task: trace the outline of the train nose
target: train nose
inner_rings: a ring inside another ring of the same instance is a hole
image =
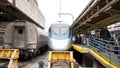
[[[51,44],[50,42],[49,47],[53,50],[66,50],[70,49],[71,45],[70,41],[72,40],[68,39],[64,40],[59,40],[51,39]]]

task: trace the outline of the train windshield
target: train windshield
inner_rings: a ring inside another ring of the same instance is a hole
[[[52,37],[56,39],[64,39],[68,38],[70,34],[69,35],[70,31],[69,26],[67,25],[60,24],[58,25],[53,25],[51,29]]]
[[[64,27],[60,27],[62,28],[53,28],[53,30],[52,30],[54,34],[68,34],[69,33],[69,29]]]

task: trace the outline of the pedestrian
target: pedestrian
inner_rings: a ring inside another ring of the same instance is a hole
[[[96,43],[98,50],[98,52],[101,52],[102,50],[102,43],[100,37],[100,32],[101,31],[97,32],[97,37],[96,35],[97,39],[97,45]]]
[[[39,63],[39,68],[44,68],[44,63],[45,62],[41,61]]]
[[[111,43],[113,47],[114,50],[111,52],[115,52],[113,53],[118,54],[117,49],[118,51],[117,44],[118,46],[118,41],[116,37],[115,33],[112,33],[111,38]]]
[[[111,39],[111,35],[109,31],[108,32],[107,27],[103,27],[100,31],[100,39],[104,39],[102,40],[101,41],[103,49],[104,52],[106,49],[107,49],[108,52],[110,50],[106,48],[110,48],[109,44],[110,44]]]
[[[79,34],[78,43],[79,44],[81,44],[82,40],[81,36]]]
[[[78,42],[78,36],[76,34],[75,39],[75,44],[79,43]]]
[[[118,53],[118,60],[120,64],[120,31],[117,35],[117,38],[116,36],[118,44],[117,47],[118,51],[117,49]]]
[[[72,43],[76,42],[75,41],[75,37],[73,35],[72,39]]]
[[[117,37],[114,41],[114,53],[117,54],[118,54],[118,41]]]
[[[89,42],[91,34],[90,31],[87,31],[86,35],[85,33],[86,38],[87,46],[90,46]]]

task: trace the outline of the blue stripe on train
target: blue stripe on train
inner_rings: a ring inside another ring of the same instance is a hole
[[[55,34],[51,33],[49,34],[50,38],[58,39],[61,40],[71,38],[71,34]]]

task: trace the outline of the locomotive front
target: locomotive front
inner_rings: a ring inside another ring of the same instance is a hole
[[[63,51],[64,50],[69,50],[71,47],[71,34],[69,25],[65,24],[61,24],[59,23],[57,24],[52,24],[49,30],[49,39],[48,44],[50,49],[53,50]]]

